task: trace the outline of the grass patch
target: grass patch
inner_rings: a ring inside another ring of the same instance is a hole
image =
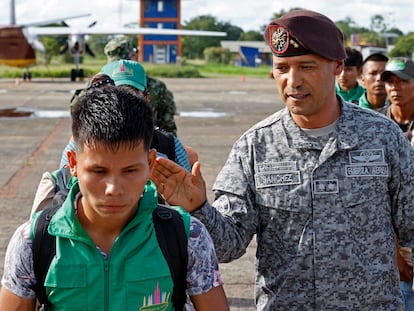
[[[158,77],[181,78],[202,78],[226,76],[266,77],[267,78],[271,69],[271,66],[251,67],[243,67],[230,65],[210,64],[203,64],[203,62],[189,62],[184,65],[169,64],[167,65],[159,65],[148,63],[143,64],[146,71],[149,76]],[[33,78],[41,78],[50,77],[55,78],[70,77],[71,70],[75,66],[72,64],[64,64],[55,62],[47,66],[43,64],[39,64],[31,67],[30,70]],[[83,64],[80,66],[84,71],[86,77],[90,77],[99,71],[102,66],[106,64],[106,59],[98,59],[86,58]],[[22,77],[26,69],[9,67],[0,65],[0,78],[11,78]]]

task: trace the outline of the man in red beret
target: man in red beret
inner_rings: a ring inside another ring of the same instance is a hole
[[[236,142],[214,185],[215,201],[210,205],[206,199],[205,183],[201,176],[200,165],[196,162],[191,175],[166,159],[158,159],[153,177],[168,202],[184,206],[203,222],[213,238],[220,262],[229,262],[242,256],[253,237],[257,239],[255,297],[257,310],[356,310],[361,311],[384,310],[405,310],[400,287],[393,236],[396,231],[400,245],[410,247],[414,244],[414,150],[402,133],[389,119],[380,117],[375,112],[344,101],[335,93],[335,77],[343,70],[345,55],[342,33],[328,17],[313,11],[299,10],[290,12],[270,23],[265,30],[265,39],[273,53],[273,73],[279,94],[286,107],[263,120],[244,133]]]

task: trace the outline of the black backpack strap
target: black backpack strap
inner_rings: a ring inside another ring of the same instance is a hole
[[[160,152],[166,155],[170,160],[175,162],[175,142],[174,135],[171,133],[162,130],[158,128],[155,128],[151,147],[156,149]]]
[[[44,284],[45,278],[52,260],[56,252],[55,236],[50,235],[47,230],[51,219],[59,207],[58,205],[54,205],[42,211],[38,217],[34,230],[33,241],[33,267],[37,283],[33,288],[39,303],[39,310],[48,310],[48,304],[46,290]]]
[[[68,192],[67,187],[63,187],[54,197],[51,206],[43,210],[37,218],[33,234],[33,243],[32,247],[33,255],[33,265],[35,277],[37,282],[33,289],[35,292],[40,305],[39,310],[48,310],[48,303],[46,291],[44,284],[44,282],[52,260],[56,252],[56,237],[49,234],[48,227],[51,219],[58,209],[61,207],[67,196]]]
[[[167,207],[159,205],[153,212],[153,220],[159,245],[168,264],[172,277],[174,285],[172,296],[172,300],[175,310],[183,310],[186,300],[186,293],[187,283],[186,279],[187,273],[188,257],[187,246],[188,242],[183,220],[179,212]]]

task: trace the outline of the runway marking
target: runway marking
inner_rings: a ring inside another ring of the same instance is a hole
[[[63,118],[59,120],[56,126],[45,139],[41,143],[37,148],[26,160],[21,168],[15,172],[15,173],[4,186],[0,190],[0,198],[5,199],[12,199],[16,197],[16,193],[23,181],[30,172],[32,168],[32,165],[27,165],[27,163],[36,163],[38,159],[47,151],[50,146],[55,140],[60,133],[65,129],[66,125],[71,119]]]

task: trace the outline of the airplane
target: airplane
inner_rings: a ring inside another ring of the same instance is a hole
[[[138,27],[132,28],[111,26],[106,28],[102,27],[95,27],[96,22],[86,27],[81,28],[67,27],[38,27],[41,26],[63,21],[64,20],[88,16],[91,14],[86,14],[40,22],[23,25],[16,25],[15,10],[14,0],[11,0],[10,8],[10,25],[0,26],[0,64],[17,67],[23,67],[27,69],[22,78],[29,79],[32,77],[28,71],[29,66],[36,63],[35,49],[42,51],[42,44],[37,39],[38,36],[44,35],[57,36],[64,35],[68,36],[67,48],[74,57],[75,67],[71,72],[71,80],[75,81],[77,77],[84,78],[83,70],[79,68],[80,57],[86,53],[93,55],[86,42],[85,35],[137,35],[141,34],[164,35],[197,36],[218,36],[223,37],[228,34],[224,32],[193,30],[176,29],[156,28],[144,28]]]
[[[36,37],[27,31],[32,27],[56,23],[65,20],[89,16],[91,14],[84,14],[73,16],[68,16],[64,18],[57,18],[20,25],[16,24],[14,0],[11,0],[10,21],[10,25],[0,26],[0,64],[15,67],[26,68],[26,71],[23,76],[24,79],[31,79],[31,75],[27,68],[36,63],[36,58],[35,49],[44,53],[44,46]]]

